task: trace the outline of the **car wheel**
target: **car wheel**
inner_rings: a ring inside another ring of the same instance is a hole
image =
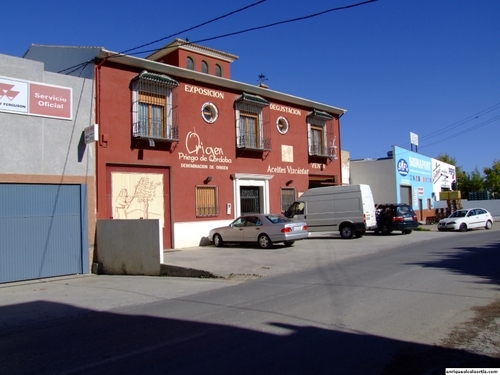
[[[268,236],[265,234],[261,234],[258,238],[258,244],[261,248],[266,249],[271,247],[272,245],[272,243]]]
[[[351,239],[354,235],[354,231],[353,227],[349,225],[344,225],[340,230],[340,234],[343,239]]]
[[[467,230],[467,225],[464,223],[462,223],[459,228],[459,231],[462,232],[466,232]]]
[[[486,229],[488,230],[492,228],[492,223],[489,219],[486,223],[485,228]]]
[[[224,243],[222,238],[219,234],[215,234],[213,237],[213,242],[216,247],[222,247]]]
[[[357,238],[361,238],[364,234],[364,232],[362,231],[356,231],[355,233],[355,237]]]
[[[294,243],[294,241],[285,241],[284,243],[285,247],[291,247]]]

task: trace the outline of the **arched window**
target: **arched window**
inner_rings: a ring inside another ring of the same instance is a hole
[[[220,65],[218,64],[216,64],[215,67],[215,75],[219,77],[222,77],[222,69]]]
[[[202,72],[206,74],[210,73],[209,72],[209,70],[208,63],[206,61],[202,61]]]
[[[191,57],[187,57],[187,69],[194,70],[194,62],[192,58]]]

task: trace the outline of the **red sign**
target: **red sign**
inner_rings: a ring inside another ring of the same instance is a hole
[[[59,118],[67,120],[72,120],[72,88],[48,85],[4,77],[0,77],[0,112],[10,112],[19,114],[39,116]]]
[[[71,89],[67,88],[43,85],[32,83],[31,82],[30,87],[29,114],[70,119],[72,118],[72,97]]]

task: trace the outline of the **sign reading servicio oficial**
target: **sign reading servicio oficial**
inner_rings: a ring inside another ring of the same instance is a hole
[[[72,88],[44,84],[4,77],[0,77],[0,111],[27,115],[49,117],[72,120]]]

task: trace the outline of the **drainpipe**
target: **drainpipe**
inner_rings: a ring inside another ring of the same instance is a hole
[[[109,53],[100,63],[96,65],[94,60],[95,93],[95,97],[96,105],[95,103],[96,117],[96,122],[99,126],[98,143],[96,146],[96,150],[95,159],[96,157],[95,170],[96,203],[97,213],[98,213],[100,209],[99,198],[99,192],[98,188],[99,184],[99,149],[102,144],[101,128],[100,113],[100,99],[101,101],[100,92],[101,83],[100,80],[100,69],[102,65],[106,62],[110,55]]]

